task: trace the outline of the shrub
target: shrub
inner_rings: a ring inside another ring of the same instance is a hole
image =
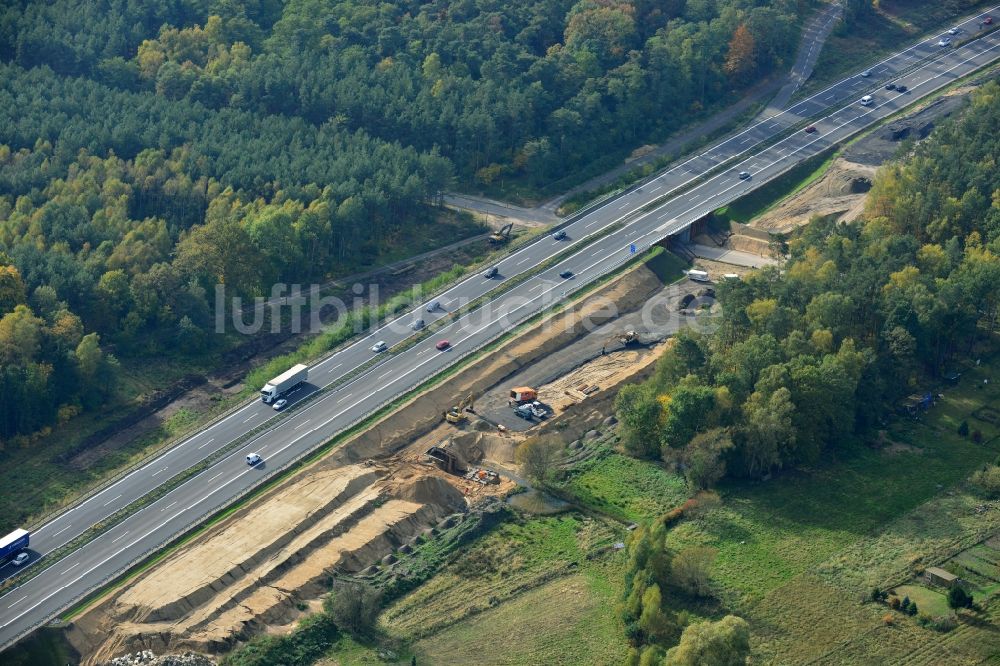
[[[957,432],[960,436],[964,437],[968,436],[969,432],[969,426],[967,421],[963,420],[959,426]]]
[[[981,443],[983,438],[981,431],[978,429],[972,432],[972,441],[977,444]]]
[[[994,465],[990,465],[972,475],[971,479],[972,483],[980,488],[985,493],[990,496],[1000,496],[1000,466]]]
[[[969,594],[960,586],[956,585],[949,590],[948,597],[948,606],[954,609],[963,608],[971,608],[973,604],[973,597]]]
[[[957,627],[957,619],[953,616],[941,616],[933,619],[930,626],[935,630],[943,633],[948,632]]]
[[[906,611],[908,615],[913,616],[917,615],[918,611],[918,606],[916,602],[911,602],[911,603]]]
[[[381,593],[369,586],[361,583],[344,581],[336,581],[332,591],[324,602],[324,609],[338,627],[356,636],[368,634],[373,628],[381,606]]]
[[[891,613],[887,613],[883,615],[882,620],[885,626],[892,626],[895,621],[894,617]]]
[[[897,611],[900,607],[900,598],[893,596],[889,601],[889,607]]]

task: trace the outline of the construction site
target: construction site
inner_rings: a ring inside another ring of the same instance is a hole
[[[413,397],[406,405],[206,529],[76,617],[66,630],[68,640],[87,664],[99,664],[119,654],[133,651],[223,653],[257,634],[287,632],[303,616],[319,608],[334,578],[386,579],[406,574],[408,557],[445,527],[477,519],[477,513],[524,484],[516,460],[517,445],[536,432],[557,432],[568,444],[609,419],[617,386],[648,374],[672,333],[697,319],[682,311],[700,297],[706,314],[712,308],[703,286],[682,278],[669,285],[641,262],[614,280],[466,366],[449,381]]]

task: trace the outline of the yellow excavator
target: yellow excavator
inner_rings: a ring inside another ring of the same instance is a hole
[[[510,240],[513,224],[514,223],[508,223],[500,229],[492,233],[489,237],[490,242],[494,244],[503,244]]]
[[[444,415],[447,422],[458,425],[467,420],[466,412],[474,413],[474,402],[475,396],[471,394],[460,401],[460,403],[447,411]]]
[[[624,347],[626,347],[638,340],[638,335],[635,330],[628,331],[617,333],[609,337],[604,343],[602,347],[601,354],[605,354],[608,346],[617,343]]]

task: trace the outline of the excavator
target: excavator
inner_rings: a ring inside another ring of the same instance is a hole
[[[460,403],[447,411],[444,415],[447,422],[458,425],[467,420],[466,412],[475,413],[474,406],[474,395],[470,394],[460,401]]]
[[[628,331],[617,333],[611,336],[603,343],[601,353],[603,355],[605,354],[608,346],[616,343],[626,347],[637,341],[639,336],[635,330]]]
[[[494,244],[504,244],[510,240],[513,224],[514,223],[508,223],[500,229],[492,233],[489,237],[490,242]]]

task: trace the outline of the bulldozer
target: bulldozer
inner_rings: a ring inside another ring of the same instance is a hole
[[[627,347],[637,341],[639,336],[636,331],[632,330],[614,334],[605,341],[602,346],[601,355],[605,354],[609,345],[618,344],[624,347]]]
[[[500,229],[492,233],[489,237],[490,242],[494,244],[504,244],[510,240],[513,224],[514,223],[508,223]]]
[[[461,400],[459,404],[449,409],[444,415],[447,422],[458,425],[467,420],[466,412],[475,413],[474,406],[474,395],[470,394]]]

